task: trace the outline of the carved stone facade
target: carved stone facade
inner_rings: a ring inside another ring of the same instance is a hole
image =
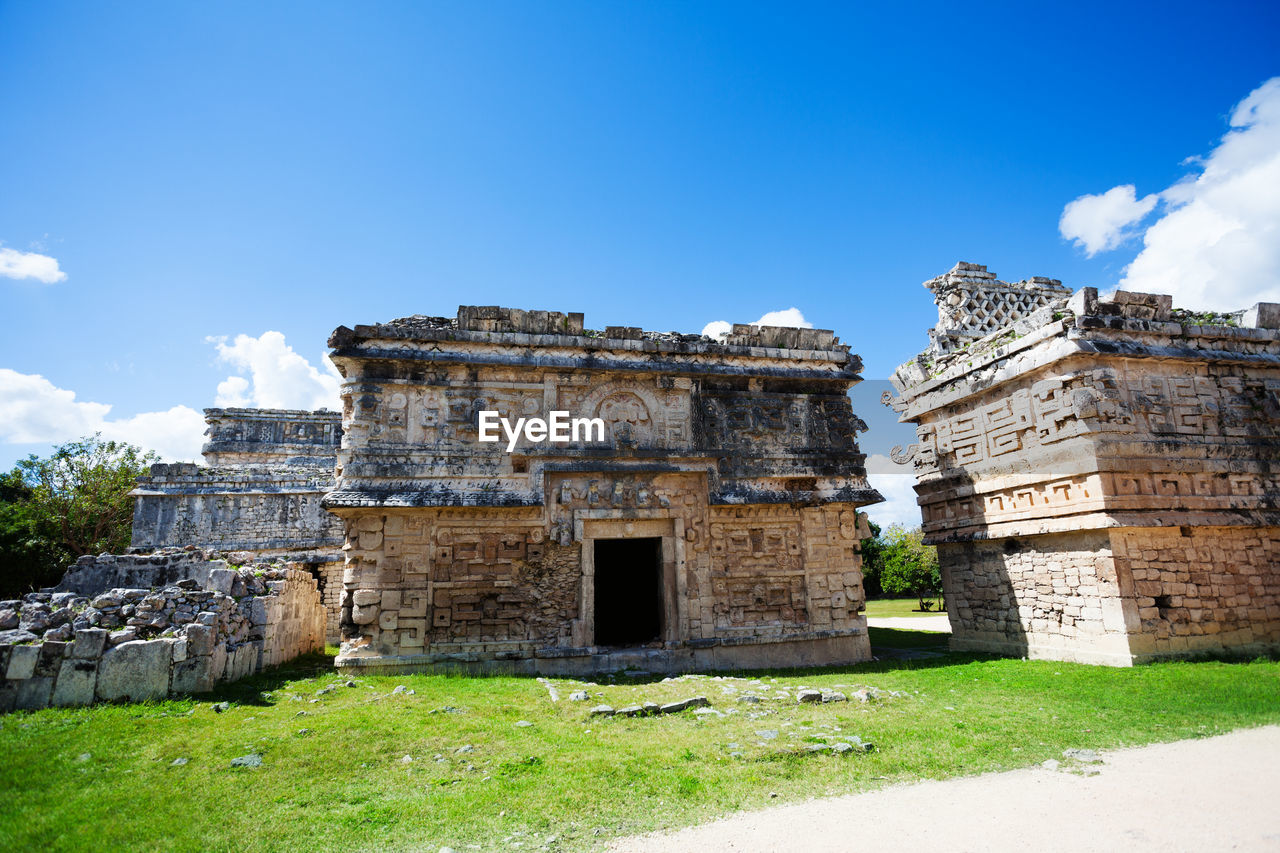
[[[858,548],[869,530],[856,508],[881,499],[867,484],[847,390],[858,380],[859,360],[828,331],[736,326],[723,343],[697,335],[658,334],[627,327],[585,330],[581,315],[463,306],[455,319],[418,317],[336,331],[329,342],[343,380],[343,443],[338,455],[337,484],[323,504],[343,520],[346,532],[341,667],[380,669],[478,668],[531,672],[582,672],[629,665],[651,670],[843,663],[869,659]],[[605,422],[604,441],[535,442],[523,436],[513,448],[479,441],[479,414],[494,410],[511,423],[560,411]]]
[[[894,375],[901,419],[917,424],[918,443],[898,459],[913,458],[926,541],[938,545],[956,647],[1115,664],[1228,650],[1248,653],[1280,649],[1280,505],[1280,306],[1265,304],[1231,315],[1195,315],[1172,308],[1170,296],[1119,292],[1103,298],[1087,288],[1019,314],[959,349],[931,348]],[[967,299],[964,280],[942,289],[926,283],[940,299]],[[985,280],[972,284],[975,291],[994,287]],[[961,265],[946,280],[975,267]]]
[[[208,440],[203,449],[205,467],[187,463],[153,465],[132,493],[136,498],[131,546],[135,550],[193,546],[224,552],[240,562],[277,557],[308,566],[318,579],[330,616],[327,634],[330,642],[338,641],[343,533],[341,521],[321,507],[322,496],[333,487],[336,453],[342,432],[339,412],[231,408],[205,410]]]

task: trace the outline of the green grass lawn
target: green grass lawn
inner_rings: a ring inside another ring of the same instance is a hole
[[[915,596],[907,598],[887,598],[871,599],[866,602],[866,616],[871,617],[925,617],[943,615],[944,611],[940,611],[936,608],[942,599],[928,599],[935,601],[935,609],[930,611],[919,611],[919,601]]]
[[[0,717],[0,848],[14,850],[364,850],[509,849],[590,849],[620,835],[699,822],[727,812],[902,782],[1022,767],[1060,756],[1067,747],[1107,748],[1215,734],[1235,728],[1280,722],[1280,663],[1171,663],[1124,669],[956,655],[921,661],[886,662],[829,670],[592,684],[552,679],[562,698],[553,704],[545,686],[534,679],[427,676],[358,677],[350,688],[319,657],[231,686],[210,699],[18,713]],[[704,694],[725,716],[698,717],[692,712],[648,718],[589,718],[590,706],[671,699]],[[799,706],[791,697],[800,686],[853,691],[870,686],[880,693],[870,701]],[[837,755],[807,751],[808,745],[854,736],[875,743],[874,751]],[[232,768],[232,758],[260,754],[258,768]],[[736,701],[747,690],[765,698],[759,705]],[[575,688],[591,693],[586,703],[568,700]],[[229,710],[215,714],[214,701],[229,701]],[[415,693],[393,694],[400,684]]]
[[[947,652],[951,634],[946,632],[924,631],[869,627],[868,634],[873,650],[878,647],[923,650],[943,653]]]

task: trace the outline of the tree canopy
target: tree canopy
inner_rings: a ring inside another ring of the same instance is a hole
[[[126,443],[102,440],[99,434],[58,446],[49,457],[28,456],[0,478],[0,594],[14,595],[56,583],[67,566],[82,554],[119,553],[129,546],[134,502],[129,495],[138,478],[158,456]]]
[[[868,596],[884,593],[916,595],[922,610],[930,609],[932,605],[928,600],[942,593],[941,576],[936,547],[923,544],[923,534],[920,528],[907,528],[895,524],[883,531],[872,525],[873,537],[862,544],[864,588]]]

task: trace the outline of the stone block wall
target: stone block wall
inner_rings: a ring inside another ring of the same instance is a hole
[[[201,451],[206,461],[212,467],[235,467],[253,465],[297,465],[332,470],[336,448],[340,444],[342,433],[340,413],[323,410],[316,411],[236,408],[211,408],[204,410],[209,440]]]
[[[1131,654],[1120,580],[1107,531],[1083,531],[1017,539],[982,540],[939,544],[939,555],[952,630],[952,647],[957,650],[999,652],[1031,657],[1122,665],[1129,662]]]
[[[685,638],[702,649],[717,645],[859,636],[864,604],[859,543],[869,532],[864,515],[830,506],[796,510],[775,506],[706,507],[664,487],[682,480],[676,474],[650,480],[651,494],[681,507],[675,516],[639,513],[621,501],[614,517],[600,516],[582,524],[581,536],[564,544],[546,538],[537,508],[498,511],[473,508],[368,513],[352,516],[343,616],[349,625],[345,654],[355,664],[364,656],[414,656],[420,664],[524,656],[554,650],[563,655],[586,655],[595,631],[591,607],[592,561],[586,557],[595,538],[617,534],[659,538],[671,542],[664,567],[676,591],[668,605],[666,641],[674,644]],[[572,513],[572,502],[564,502],[560,512]]]
[[[1129,618],[1139,626],[1131,644],[1138,655],[1169,656],[1231,648],[1245,654],[1274,652],[1280,644],[1280,527],[1185,527],[1129,529],[1111,533],[1117,571],[1127,581],[1122,587]]]
[[[322,597],[322,601],[326,614],[325,642],[330,645],[338,645],[342,636],[340,631],[343,590],[343,579],[344,565],[342,561],[319,563],[313,570],[316,574]]]
[[[103,579],[122,573],[137,581],[142,570],[137,557],[108,557],[81,561],[69,576],[85,577],[93,582],[83,595],[77,591],[31,593],[20,600],[0,602],[0,711],[92,703],[98,701],[158,699],[168,695],[207,692],[217,683],[233,681],[324,646],[325,613],[315,578],[308,571],[286,564],[264,564],[237,569],[204,553],[158,554],[151,565],[162,586],[99,588]],[[184,569],[191,576],[174,581],[172,575]]]

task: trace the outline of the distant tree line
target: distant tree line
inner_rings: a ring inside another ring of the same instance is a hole
[[[82,554],[121,553],[130,543],[134,499],[129,496],[138,479],[159,456],[126,443],[103,440],[97,435],[58,446],[47,459],[30,455],[0,477],[0,597],[9,598],[57,583],[68,566]]]
[[[942,582],[936,547],[924,544],[922,530],[895,524],[883,529],[871,522],[872,538],[863,541],[862,547],[864,587],[867,597],[883,595],[916,595],[921,610],[942,609],[942,603],[936,600],[942,595]]]

